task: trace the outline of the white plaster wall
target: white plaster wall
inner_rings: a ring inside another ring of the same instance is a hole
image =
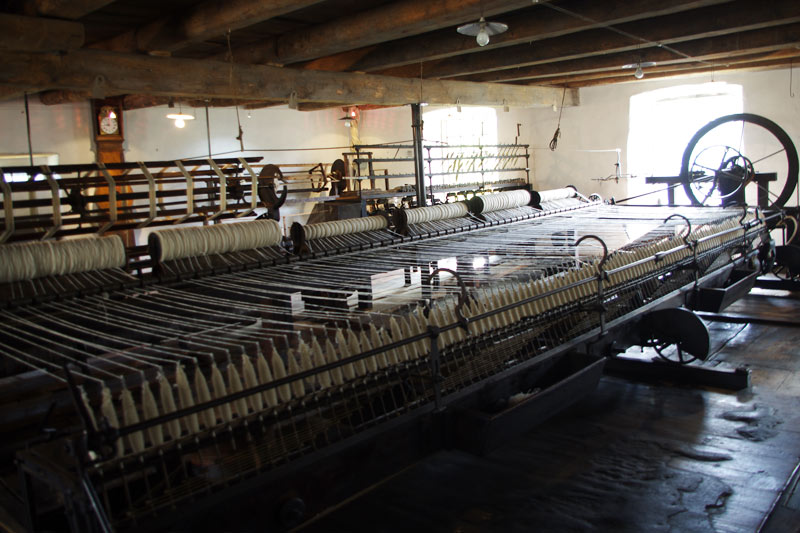
[[[58,162],[62,164],[93,162],[94,158],[90,141],[91,129],[89,103],[47,106],[40,103],[37,97],[31,97],[29,101],[31,132],[31,145],[33,153],[58,153]],[[0,154],[28,154],[24,100],[21,98],[0,102]]]
[[[250,111],[239,109],[239,117],[244,135],[245,155],[256,155],[264,157],[263,163],[330,163],[341,156],[342,148],[349,145],[348,131],[337,119],[343,115],[339,108],[309,112],[301,112],[281,106]],[[205,108],[182,110],[194,115],[198,118],[186,122],[186,128],[178,129],[164,116],[172,110],[165,107],[125,111],[126,127],[126,160],[169,160],[196,157],[208,157],[208,146],[206,129]],[[221,157],[241,155],[238,134],[237,116],[235,108],[209,108],[209,120],[212,154]]]
[[[534,148],[534,182],[537,187],[544,189],[573,184],[585,193],[598,192],[605,198],[613,197],[622,198],[627,195],[627,183],[603,182],[592,180],[613,174],[616,157],[615,153],[587,153],[580,150],[612,149],[621,148],[623,171],[627,168],[627,143],[630,97],[642,92],[684,84],[704,83],[712,80],[709,75],[683,77],[679,79],[644,81],[580,89],[581,106],[564,108],[561,126],[562,133],[556,152],[551,152],[547,146],[557,126],[558,115],[551,108],[527,110],[527,117],[531,127],[527,140]],[[778,123],[792,138],[796,146],[800,146],[800,75],[794,75],[794,98],[790,97],[788,68],[758,72],[716,73],[714,80],[743,85],[744,112],[762,115]]]
[[[627,141],[630,97],[641,92],[682,84],[708,82],[710,77],[706,75],[663,81],[653,80],[581,89],[581,106],[564,108],[561,126],[562,134],[556,152],[551,152],[547,146],[556,128],[559,114],[549,107],[522,109],[513,108],[508,112],[498,109],[498,129],[501,143],[512,143],[516,134],[516,125],[521,124],[519,142],[530,144],[532,149],[531,167],[534,186],[543,189],[573,184],[586,192],[599,192],[604,198],[627,195],[627,184],[593,180],[614,173],[615,152],[591,153],[582,150],[621,150],[623,170],[627,168]],[[339,157],[349,143],[349,132],[338,119],[343,115],[339,108],[312,112],[301,112],[279,107],[253,110],[249,119],[245,110],[240,112],[247,155],[263,155],[266,163],[329,163]],[[126,159],[130,161],[184,158],[207,155],[204,109],[196,109],[197,118],[180,131],[164,116],[168,111],[166,107],[126,111]],[[93,161],[89,107],[87,103],[44,106],[34,97],[30,103],[33,152],[58,152],[60,163],[80,163]],[[744,89],[744,110],[774,119],[800,146],[800,95],[791,98],[789,92],[789,69],[716,75],[715,80],[741,84]],[[393,142],[411,140],[409,107],[362,111],[359,127],[361,143]],[[28,153],[23,100],[19,99],[0,103],[0,153]],[[236,116],[232,108],[211,108],[210,113],[212,153],[238,152]],[[794,92],[800,94],[800,79],[794,79]]]

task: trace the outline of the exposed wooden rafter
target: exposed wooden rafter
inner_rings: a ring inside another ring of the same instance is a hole
[[[27,0],[24,10],[25,14],[38,14],[44,16],[76,20],[86,15],[102,8],[115,0]]]
[[[738,59],[729,61],[710,72],[707,67],[694,65],[681,64],[646,68],[644,79],[649,80],[691,75],[706,74],[713,81],[715,73],[731,71],[750,71],[770,69],[800,61],[800,50],[795,49],[769,53],[745,56]],[[618,70],[599,73],[568,76],[551,80],[557,86],[567,86],[573,88],[581,88],[614,83],[635,82],[632,73]]]
[[[645,48],[651,43],[672,45],[680,42],[770,27],[800,20],[800,4],[794,0],[776,0],[763,9],[753,12],[751,0],[742,0],[727,4],[724,8],[710,7],[693,11],[691,17],[675,14],[617,26],[622,32],[642,38],[645,42],[604,29],[589,30],[565,36],[478,54],[466,55],[435,62],[423,63],[423,71],[427,77],[447,78],[521,67],[556,61],[562,61]],[[385,70],[382,74],[402,76],[419,75],[419,65],[412,67]],[[474,79],[504,79],[502,74],[483,77],[474,76]],[[733,43],[733,50],[739,48]]]
[[[344,19],[339,19],[284,36],[264,42],[239,48],[234,53],[237,62],[257,64],[291,64],[412,35],[416,35],[478,19],[483,13],[487,16],[531,5],[529,0],[469,0],[453,1],[401,0],[370,9]]]
[[[600,3],[595,0],[184,0],[162,4],[129,0],[9,0],[0,4],[0,55],[4,60],[0,81],[11,95],[45,90],[39,100],[51,104],[111,95],[126,96],[126,109],[162,105],[170,99],[189,105],[237,105],[254,108],[286,103],[293,91],[301,109],[356,105],[392,106],[419,101],[484,105],[534,105],[554,100],[548,92],[536,93],[533,85],[552,87],[630,81],[618,67],[639,61],[657,61],[657,73],[712,70],[777,53],[789,54],[772,57],[773,65],[790,65],[792,50],[800,41],[800,4],[795,0],[772,0],[755,4],[750,0],[609,0]],[[485,48],[454,30],[458,25],[481,17],[509,24],[508,32],[493,36]]]
[[[446,29],[390,42],[368,49],[361,49],[315,60],[305,64],[304,68],[324,70],[349,70],[371,72],[404,65],[415,64],[418,72],[418,63],[477,52],[482,55],[490,51],[514,45],[528,45],[535,40],[556,37],[597,27],[601,24],[618,24],[642,18],[677,13],[701,7],[723,4],[731,0],[681,0],[670,2],[658,0],[645,0],[634,2],[599,3],[593,0],[570,0],[558,4],[586,18],[575,18],[542,6],[536,6],[513,16],[497,17],[497,21],[506,22],[509,26],[509,31],[493,38],[485,48],[479,48],[473,39],[455,33],[452,22]],[[507,52],[501,50],[496,53],[501,56]]]
[[[88,91],[75,91],[52,90],[39,93],[39,99],[42,104],[47,105],[56,105],[66,103],[73,103],[86,101],[91,99],[91,93]]]
[[[758,53],[775,51],[800,45],[800,23],[751,31],[705,39],[694,40],[680,43],[674,47],[684,55],[679,55],[669,50],[656,46],[615,54],[607,54],[574,60],[546,63],[533,66],[502,70],[468,77],[472,81],[496,82],[501,81],[545,81],[550,78],[619,68],[623,65],[646,61],[656,62],[660,65],[667,65],[708,62],[709,66],[727,64],[731,58]]]
[[[94,44],[94,48],[121,51],[146,51],[171,52],[193,42],[223,35],[229,30],[235,30],[306,7],[316,4],[323,0],[230,0],[223,2],[216,0],[210,0],[200,4],[179,17],[161,17],[144,26],[129,31],[111,39]]]
[[[557,89],[452,81],[405,79],[374,75],[322,72],[257,65],[235,65],[214,61],[157,57],[92,50],[79,50],[63,54],[0,53],[0,84],[35,87],[41,90],[58,89],[126,94],[146,94],[187,98],[224,98],[242,101],[288,100],[291,93],[296,93],[298,102],[349,102],[353,104],[401,105],[423,101],[435,104],[500,105],[528,107],[536,105],[550,105],[561,96]],[[570,93],[566,103],[571,106],[577,103],[577,93]]]
[[[53,19],[6,14],[0,13],[0,50],[41,51],[55,51],[74,50],[80,48],[84,42],[84,26],[78,23]]]

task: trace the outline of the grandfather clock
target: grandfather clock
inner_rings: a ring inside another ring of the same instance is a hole
[[[105,163],[115,163],[124,161],[123,146],[124,139],[123,134],[123,114],[121,98],[111,98],[100,100],[91,100],[92,121],[94,125],[94,130],[97,161]]]
[[[104,163],[117,163],[124,162],[124,156],[123,147],[124,139],[123,135],[124,129],[122,98],[98,99],[91,100],[91,108],[95,145],[96,161]],[[120,235],[127,246],[135,246],[135,237],[132,230],[120,232]],[[117,186],[117,195],[132,192],[129,186]],[[126,205],[130,205],[130,201],[117,200],[118,209]],[[97,194],[107,194],[107,187],[97,187]],[[101,202],[97,205],[103,209],[108,209],[108,203]],[[121,174],[121,171],[108,171],[112,176]]]

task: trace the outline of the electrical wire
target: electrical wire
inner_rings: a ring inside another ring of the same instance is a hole
[[[613,32],[636,41],[663,49],[681,57],[703,64],[714,66],[715,63],[698,59],[660,42],[656,42],[619,29],[609,24],[606,24],[556,5],[551,2],[539,2],[538,5],[543,5],[553,10],[580,20],[596,25]]]

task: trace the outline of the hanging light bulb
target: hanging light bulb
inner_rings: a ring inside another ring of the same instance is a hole
[[[644,73],[643,68],[651,67],[656,65],[656,62],[648,61],[643,61],[641,60],[636,63],[632,63],[624,65],[620,68],[625,69],[634,69],[634,77],[637,79],[641,79],[644,77]]]
[[[182,113],[182,107],[179,103],[179,113],[171,113],[166,115],[166,118],[174,120],[175,127],[179,128],[184,128],[186,124],[186,121],[195,119],[195,116],[187,113]],[[169,107],[175,107],[174,106]]]
[[[476,37],[477,44],[482,47],[487,45],[490,40],[488,32],[486,30],[485,23],[486,22],[482,23],[479,31]]]
[[[508,27],[506,24],[495,22],[487,22],[484,17],[481,17],[479,21],[474,23],[465,24],[457,28],[458,33],[476,37],[477,44],[482,47],[487,45],[490,41],[490,37],[507,31]]]
[[[340,118],[343,123],[345,127],[351,127],[357,122],[358,118],[358,114],[356,108],[348,108],[346,112],[345,116]]]

